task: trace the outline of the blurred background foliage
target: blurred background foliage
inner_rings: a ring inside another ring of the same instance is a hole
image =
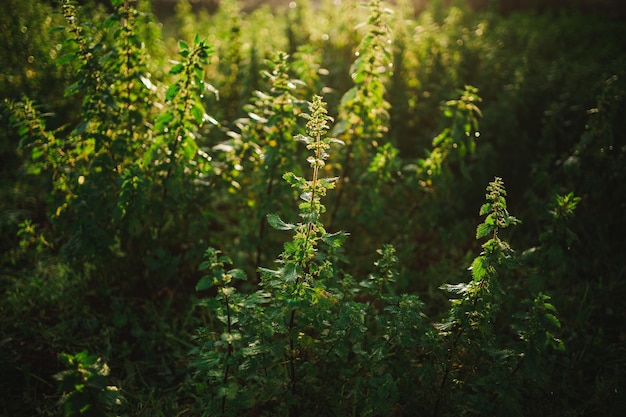
[[[626,231],[626,103],[626,8],[621,1],[400,0],[388,5],[394,12],[384,18],[389,31],[383,34],[380,74],[369,75],[380,83],[378,101],[367,108],[387,109],[377,133],[365,132],[353,118],[359,95],[358,85],[354,63],[362,40],[374,29],[360,25],[369,15],[356,1],[138,1],[135,28],[147,75],[155,86],[138,121],[148,138],[159,111],[151,101],[163,103],[180,39],[191,45],[197,33],[213,50],[203,68],[207,88],[200,98],[210,120],[192,132],[199,149],[212,156],[207,190],[181,179],[181,202],[147,199],[151,208],[143,213],[138,252],[120,251],[78,266],[62,251],[68,231],[59,229],[55,219],[54,181],[48,170],[38,171],[11,120],[10,103],[26,97],[34,101],[48,131],[62,137],[80,124],[82,95],[64,93],[79,78],[77,62],[61,59],[68,51],[63,13],[56,1],[8,0],[0,17],[0,98],[6,100],[0,116],[0,279],[1,303],[0,416],[57,415],[59,394],[52,376],[62,370],[59,353],[88,350],[109,362],[111,382],[124,388],[128,415],[196,415],[188,385],[188,354],[195,329],[211,320],[195,308],[198,258],[208,243],[220,248],[252,276],[280,253],[283,237],[261,227],[266,212],[296,213],[280,175],[305,168],[304,148],[293,139],[304,127],[298,115],[313,94],[323,94],[338,125],[352,126],[337,133],[367,141],[360,161],[330,158],[326,173],[343,176],[338,190],[329,194],[328,221],[334,229],[352,233],[345,247],[346,271],[358,277],[367,272],[382,244],[394,243],[400,263],[396,291],[420,294],[431,317],[447,311],[447,297],[438,288],[444,283],[461,281],[472,258],[481,250],[473,237],[485,186],[495,175],[505,179],[510,211],[523,221],[510,238],[528,266],[518,285],[551,293],[563,325],[566,359],[551,364],[552,394],[559,406],[544,415],[619,415],[625,409],[626,293],[623,242]],[[116,9],[107,1],[81,1],[76,16],[90,32],[100,58],[118,41],[106,19]],[[177,206],[189,210],[172,217],[182,222],[168,225],[167,242],[156,242],[145,225],[160,223],[159,210],[175,214]],[[113,215],[103,205],[85,207],[96,219]],[[439,173],[432,171],[435,148],[447,155]],[[95,238],[76,250],[84,255],[102,243]],[[105,238],[115,242],[121,232],[114,230]],[[66,227],[77,227],[81,219],[73,216]],[[125,161],[132,170],[134,155]]]

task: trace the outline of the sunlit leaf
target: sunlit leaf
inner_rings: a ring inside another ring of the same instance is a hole
[[[204,109],[202,105],[198,102],[196,102],[192,107],[190,111],[190,112],[196,123],[200,125],[203,122],[204,118]]]
[[[267,217],[268,221],[272,227],[278,230],[292,230],[296,228],[297,227],[293,224],[284,222],[277,214],[268,214]]]
[[[475,258],[470,268],[474,281],[481,281],[486,277],[487,273],[487,267],[488,265],[487,260],[484,256],[480,256]]]
[[[176,83],[169,86],[166,92],[166,96],[165,97],[166,101],[171,101],[176,97],[179,92],[181,87],[178,83]]]
[[[179,63],[175,65],[169,70],[170,75],[174,75],[178,74],[182,72],[184,68],[184,65],[181,63]]]
[[[293,282],[297,280],[298,275],[297,271],[297,267],[295,263],[289,263],[287,264],[286,264],[283,270],[283,277],[286,282]]]
[[[494,229],[495,230],[493,225],[486,224],[482,224],[478,225],[476,233],[476,239],[480,239],[491,234],[493,234]]]

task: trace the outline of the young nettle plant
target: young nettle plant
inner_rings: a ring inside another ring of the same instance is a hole
[[[478,89],[470,85],[466,85],[464,89],[458,92],[458,99],[446,101],[442,107],[443,114],[449,121],[449,126],[444,128],[432,141],[432,150],[427,151],[427,156],[418,161],[418,167],[419,184],[423,187],[431,187],[436,180],[440,181],[444,180],[453,181],[451,177],[451,167],[457,166],[463,176],[468,177],[467,157],[475,153],[476,147],[476,139],[480,136],[478,119],[483,115],[478,105],[482,100],[478,94]]]
[[[560,327],[555,308],[549,303],[550,297],[540,294],[532,298],[522,297],[519,305],[511,305],[512,299],[506,297],[503,284],[513,271],[520,268],[518,259],[509,244],[500,238],[500,232],[509,227],[521,223],[518,219],[509,214],[505,197],[506,192],[501,178],[496,177],[487,188],[486,203],[480,208],[480,214],[487,217],[476,229],[476,239],[488,239],[482,245],[482,252],[472,263],[470,268],[472,279],[469,283],[449,284],[441,287],[460,297],[451,300],[451,306],[447,319],[435,325],[440,332],[443,357],[438,358],[442,366],[432,415],[456,415],[468,409],[481,410],[482,414],[498,415],[505,411],[519,410],[529,380],[537,384],[543,379],[543,372],[537,366],[530,372],[518,373],[529,356],[535,366],[554,348],[561,349],[562,344],[553,333]],[[515,307],[521,308],[521,312],[515,312]]]
[[[355,85],[342,96],[339,106],[338,121],[332,133],[345,142],[346,146],[342,153],[341,171],[342,183],[336,196],[330,222],[331,225],[335,224],[343,203],[344,194],[348,192],[346,181],[359,178],[366,170],[384,135],[388,131],[390,106],[385,97],[387,82],[391,73],[390,30],[385,20],[385,15],[391,11],[385,8],[380,0],[372,0],[368,5],[370,12],[368,19],[363,25],[369,30],[362,39],[355,54],[356,58],[350,69],[350,75]],[[354,189],[354,194],[346,197],[350,199],[356,198],[362,190]]]
[[[63,409],[63,416],[68,417],[84,416],[95,417],[106,417],[116,415],[123,403],[124,399],[118,387],[110,384],[109,377],[110,370],[107,364],[103,362],[101,358],[91,355],[86,350],[74,355],[63,353],[58,357],[66,369],[54,376],[59,382],[58,390],[62,395],[59,402]]]
[[[322,98],[317,95],[309,105],[309,113],[303,115],[307,120],[307,135],[298,135],[298,140],[304,142],[311,155],[308,160],[313,172],[310,181],[290,172],[284,175],[285,180],[300,192],[301,202],[299,206],[301,221],[295,224],[285,222],[276,214],[268,214],[267,220],[274,229],[294,232],[292,240],[286,243],[278,261],[279,269],[260,268],[261,276],[260,289],[252,294],[240,294],[232,283],[233,279],[243,277],[239,270],[225,271],[229,258],[219,257],[214,249],[207,250],[208,260],[200,267],[212,271],[197,284],[200,291],[216,285],[218,293],[215,299],[206,302],[225,327],[220,336],[205,329],[201,335],[205,343],[198,353],[198,376],[208,377],[208,383],[201,381],[198,385],[201,391],[210,389],[214,398],[206,406],[206,415],[240,415],[242,411],[275,412],[281,415],[302,415],[303,410],[316,402],[307,387],[314,379],[321,383],[319,371],[314,365],[322,351],[319,346],[324,344],[328,350],[333,351],[331,323],[337,310],[329,307],[338,301],[326,285],[329,280],[336,278],[338,252],[347,235],[342,232],[328,233],[319,218],[326,211],[321,201],[328,190],[333,188],[337,178],[322,178],[319,170],[324,166],[331,144],[338,140],[325,137],[330,119]],[[314,409],[325,405],[321,401]]]

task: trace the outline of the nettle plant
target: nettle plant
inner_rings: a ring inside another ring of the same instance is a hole
[[[202,329],[199,336],[203,344],[198,351],[198,394],[206,399],[205,390],[211,390],[212,401],[206,404],[206,414],[236,415],[245,410],[250,413],[269,412],[298,415],[308,408],[312,410],[325,404],[320,398],[315,399],[304,391],[310,382],[321,382],[303,358],[310,354],[319,354],[313,348],[317,343],[318,336],[304,332],[320,330],[333,314],[331,307],[338,296],[330,293],[324,283],[333,279],[337,274],[338,251],[346,235],[342,233],[327,233],[320,220],[320,215],[326,210],[320,201],[328,189],[333,188],[336,178],[321,178],[319,174],[328,156],[327,151],[336,140],[326,138],[329,118],[321,98],[317,95],[309,107],[309,113],[303,115],[307,120],[307,135],[297,136],[313,154],[307,159],[313,170],[312,179],[307,180],[290,172],[284,175],[284,179],[300,192],[301,202],[299,206],[301,222],[294,224],[285,222],[276,214],[269,214],[267,220],[274,229],[294,232],[294,238],[285,244],[283,252],[278,259],[279,269],[260,268],[261,278],[258,291],[248,295],[238,292],[232,280],[245,278],[243,272],[237,269],[227,271],[225,265],[231,262],[213,249],[207,250],[207,261],[200,267],[211,272],[200,281],[197,288],[202,291],[216,285],[218,294],[214,299],[208,299],[205,305],[216,313],[216,317],[225,327],[220,333],[214,333],[212,329]],[[326,308],[315,309],[318,303]]]
[[[49,130],[35,103],[26,98],[20,102],[9,103],[13,123],[21,136],[20,149],[27,158],[26,167],[29,173],[50,177],[50,191],[47,203],[49,221],[41,231],[52,250],[61,252],[68,263],[80,271],[98,274],[105,282],[116,277],[154,275],[153,285],[159,286],[178,274],[186,274],[184,256],[192,260],[196,255],[190,242],[207,241],[205,229],[197,226],[209,217],[209,185],[213,177],[211,158],[202,148],[198,138],[199,126],[215,121],[204,110],[202,96],[210,89],[204,79],[204,68],[212,51],[206,43],[196,38],[192,45],[180,41],[180,61],[173,64],[165,81],[154,76],[153,59],[143,37],[151,18],[136,10],[134,1],[113,0],[114,12],[99,26],[81,21],[79,10],[71,0],[61,2],[66,25],[58,29],[66,35],[59,65],[73,65],[73,82],[66,90],[66,95],[78,97],[81,104],[69,127]]]
[[[487,187],[487,201],[479,212],[487,218],[477,228],[476,239],[485,239],[482,253],[471,263],[471,281],[442,287],[455,296],[444,319],[429,319],[423,312],[426,304],[415,294],[396,294],[392,288],[399,277],[395,249],[389,244],[380,249],[372,272],[360,280],[343,272],[343,249],[348,233],[327,231],[322,221],[326,211],[321,199],[334,187],[338,178],[324,178],[321,171],[336,140],[325,137],[331,120],[320,97],[314,97],[307,114],[307,135],[298,136],[310,152],[308,159],[312,172],[310,181],[288,171],[283,178],[300,193],[299,222],[290,224],[274,213],[266,217],[272,228],[293,233],[273,268],[259,268],[261,278],[256,291],[243,291],[246,274],[240,269],[231,267],[232,261],[213,248],[206,250],[206,260],[199,268],[208,272],[199,282],[196,289],[216,291],[216,295],[201,302],[214,320],[197,333],[198,346],[193,352],[196,371],[193,379],[200,407],[205,415],[287,415],[291,416],[330,415],[374,416],[379,415],[494,415],[505,411],[522,416],[525,401],[538,393],[526,387],[545,380],[540,363],[550,350],[563,348],[555,334],[560,325],[546,294],[524,297],[518,306],[505,294],[505,282],[520,266],[511,247],[500,236],[504,229],[520,222],[508,213],[503,183],[498,177]]]
[[[341,154],[340,170],[342,181],[334,202],[330,223],[334,224],[343,216],[354,216],[348,205],[344,206],[344,198],[352,201],[364,191],[349,182],[358,180],[367,170],[368,165],[376,153],[385,133],[388,131],[390,106],[385,97],[387,81],[391,72],[390,31],[384,17],[391,11],[385,8],[380,0],[373,0],[368,5],[370,12],[367,21],[362,24],[367,30],[355,52],[356,58],[350,68],[350,75],[354,85],[343,95],[339,104],[337,124],[333,127],[333,134],[347,143]],[[384,147],[379,153],[389,152]]]
[[[297,133],[303,129],[298,119],[307,102],[299,97],[297,89],[305,84],[302,81],[291,76],[290,56],[285,52],[279,51],[266,61],[261,74],[265,82],[264,88],[254,92],[250,102],[243,107],[248,116],[237,119],[233,128],[227,132],[229,139],[219,144],[217,148],[224,149],[223,176],[232,186],[232,193],[236,194],[241,205],[240,211],[232,221],[238,226],[233,240],[242,239],[236,243],[245,251],[255,252],[253,269],[257,269],[266,253],[271,253],[273,257],[280,249],[280,245],[270,236],[263,218],[267,212],[285,213],[293,211],[293,203],[288,199],[282,201],[279,197],[289,193],[289,186],[282,181],[282,173],[288,171],[298,173],[302,170],[296,155],[303,150],[296,140]],[[278,251],[270,251],[278,246]]]
[[[110,384],[109,377],[110,370],[107,364],[103,362],[101,358],[91,355],[85,350],[75,355],[65,354],[59,354],[59,358],[65,369],[54,376],[59,383],[58,389],[62,394],[59,403],[63,409],[63,416],[68,417],[82,416],[87,417],[104,417],[116,415],[123,403],[124,399],[118,387]]]

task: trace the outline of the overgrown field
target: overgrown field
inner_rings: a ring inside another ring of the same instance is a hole
[[[496,0],[478,11],[462,1],[432,1],[418,12],[410,1],[360,3],[355,0],[294,1],[278,7],[245,8],[235,0],[222,0],[215,11],[193,10],[188,0],[178,0],[173,16],[156,18],[149,1],[113,0],[109,3],[30,0],[8,0],[0,17],[0,353],[0,416],[586,416],[622,416],[626,408],[626,268],[624,260],[626,225],[626,25],[612,16],[576,13],[575,9],[503,12]]]

